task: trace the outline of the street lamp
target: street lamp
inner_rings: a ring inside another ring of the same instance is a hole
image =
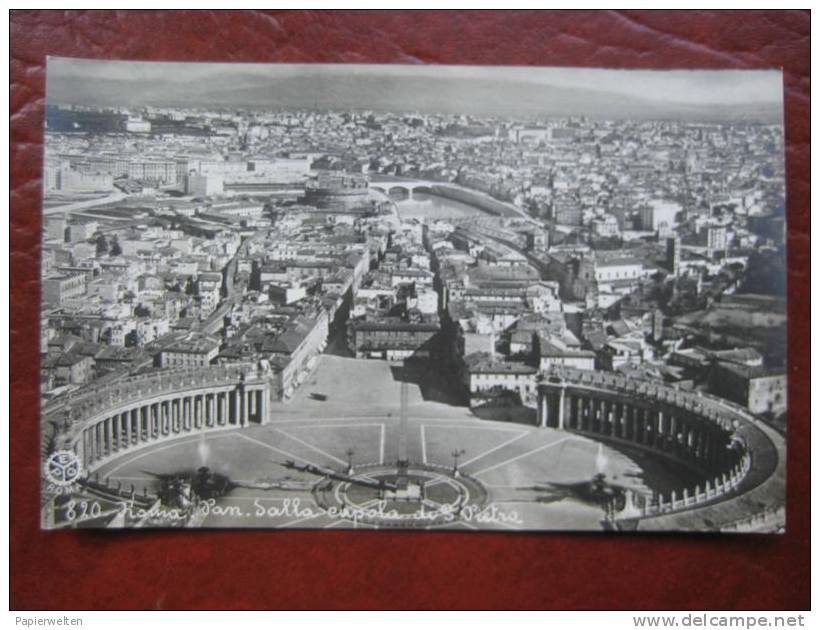
[[[453,467],[452,472],[453,476],[457,477],[460,475],[458,467],[458,460],[461,455],[465,454],[466,451],[463,449],[456,449],[451,452],[453,459]]]

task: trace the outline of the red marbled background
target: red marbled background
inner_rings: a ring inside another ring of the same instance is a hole
[[[800,609],[809,607],[809,451],[810,17],[808,12],[412,12],[289,12],[12,11],[11,20],[11,605],[17,609],[341,608],[734,609]],[[38,364],[40,193],[46,55],[145,60],[516,64],[653,68],[783,68],[785,77],[790,283],[790,423],[788,532],[785,536],[633,535],[628,536],[533,533],[443,533],[311,531],[47,532],[39,531]]]

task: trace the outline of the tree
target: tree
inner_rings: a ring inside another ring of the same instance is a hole
[[[104,234],[100,234],[95,240],[96,250],[96,256],[98,257],[103,256],[109,252],[109,244]]]
[[[741,293],[753,293],[784,296],[786,292],[786,281],[787,275],[785,249],[781,247],[775,251],[766,250],[753,253],[749,258],[744,281],[741,289]]]
[[[109,251],[110,256],[114,257],[122,255],[122,249],[119,243],[116,235],[114,235],[111,240]]]

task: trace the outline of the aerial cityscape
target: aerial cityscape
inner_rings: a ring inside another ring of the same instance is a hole
[[[245,66],[52,60],[49,64],[43,179],[41,359],[43,528],[193,527],[785,532],[787,397],[784,143],[779,72],[703,72],[590,74],[574,69],[420,69],[384,66]],[[419,90],[426,73],[458,84],[431,94]]]

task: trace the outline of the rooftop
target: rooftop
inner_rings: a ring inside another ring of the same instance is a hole
[[[219,340],[213,336],[196,333],[190,333],[186,337],[172,341],[162,347],[162,352],[166,352],[190,354],[207,354],[219,348]]]
[[[484,374],[508,374],[533,375],[537,373],[537,369],[533,366],[528,365],[524,363],[506,361],[494,357],[488,352],[483,352],[479,351],[468,355],[464,359],[466,367],[471,374],[479,373]]]

